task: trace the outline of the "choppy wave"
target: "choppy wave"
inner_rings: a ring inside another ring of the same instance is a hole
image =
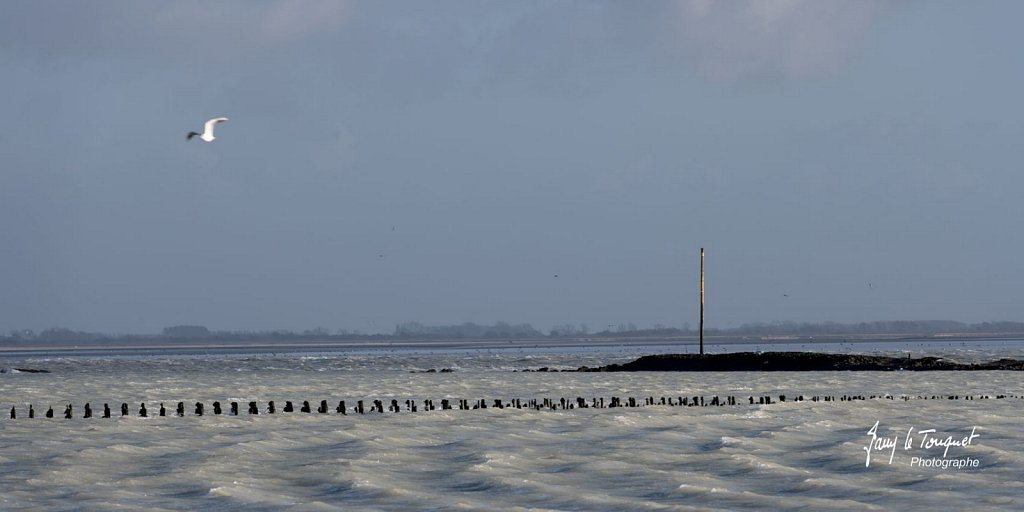
[[[490,408],[373,415],[301,414],[92,418],[58,419],[0,419],[0,510],[128,509],[133,510],[717,510],[795,508],[819,510],[1020,509],[1024,500],[1021,400],[869,400],[854,402],[808,402],[714,408],[653,407],[546,411]],[[1024,394],[1019,373],[1012,372],[662,373],[525,373],[512,370],[541,367],[564,368],[627,361],[636,353],[575,350],[530,353],[490,351],[284,355],[262,354],[144,356],[34,357],[5,360],[3,366],[49,369],[49,374],[10,373],[0,376],[0,411],[34,404],[38,414],[48,406],[127,402],[134,405],[183,402],[301,400],[418,399],[516,397],[855,394],[871,395]],[[971,457],[980,461],[978,469],[947,470],[912,467],[910,457],[935,453],[900,445],[891,465],[881,452],[866,466],[867,431],[877,422],[879,435],[896,436],[927,428],[959,436],[976,426],[979,437],[969,446],[951,449],[950,457]],[[956,347],[941,347],[942,355],[963,360],[1021,356],[1021,349]],[[431,368],[455,368],[453,373],[409,373]]]

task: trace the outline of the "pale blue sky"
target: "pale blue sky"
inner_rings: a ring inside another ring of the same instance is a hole
[[[528,322],[541,329],[564,323],[696,326],[698,248],[707,248],[708,324],[717,328],[773,320],[850,322],[897,319],[1022,320],[1022,151],[1024,73],[1020,2],[834,2],[802,0],[743,2],[300,2],[7,2],[0,23],[0,294],[0,329],[56,327],[109,332],[151,332],[174,324],[201,324],[217,329],[351,329],[390,333],[395,323]],[[216,115],[229,117],[213,143],[186,142],[184,135]]]

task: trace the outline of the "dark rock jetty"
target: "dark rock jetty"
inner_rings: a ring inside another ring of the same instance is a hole
[[[0,369],[0,373],[51,373],[47,370],[42,369],[22,368],[8,368],[4,367]]]
[[[992,362],[966,364],[945,361],[938,357],[907,358],[854,354],[839,354],[804,352],[740,352],[720,354],[666,354],[645,356],[624,364],[613,364],[596,368],[581,367],[576,371],[585,372],[651,371],[838,371],[960,371],[1005,370],[1024,371],[1024,361],[1003,358]]]

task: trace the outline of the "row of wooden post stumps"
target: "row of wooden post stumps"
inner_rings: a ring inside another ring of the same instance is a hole
[[[749,396],[745,401],[734,396],[714,396],[706,400],[704,396],[682,397],[647,397],[640,401],[633,397],[623,398],[618,397],[586,399],[582,397],[553,399],[494,399],[490,407],[500,409],[564,410],[594,408],[631,408],[647,406],[713,407],[742,405],[769,405],[787,401],[786,395],[780,395],[776,398],[769,396]],[[405,400],[403,404],[393,398],[386,406],[383,400],[359,400],[350,408],[344,400],[339,401],[333,412],[340,415],[391,412],[389,413],[442,410],[472,410],[489,408],[487,399],[468,400],[464,399],[441,399],[437,405],[433,399],[422,400],[422,410],[414,400]],[[869,396],[855,395],[796,397],[792,401],[798,402],[845,402],[875,399],[902,400],[972,400],[1024,398],[1018,395],[907,395],[895,396],[886,394]],[[287,401],[279,411],[274,401],[268,401],[262,411],[257,401],[249,401],[247,411],[248,415],[291,413],[296,411],[293,401]],[[86,403],[81,414],[81,418],[110,418],[114,415],[108,404],[104,403],[101,411],[94,412],[90,403]],[[225,414],[235,416],[240,415],[240,404],[236,401],[229,402],[227,411],[223,409],[220,401],[211,403],[213,415]],[[141,417],[158,416],[162,417],[170,414],[162,403],[152,412],[145,403],[141,403],[134,415]],[[204,403],[197,401],[191,409],[194,416],[203,416],[208,412]],[[319,414],[331,413],[327,400],[321,400],[315,411]],[[186,415],[185,402],[177,402],[173,414],[180,417]],[[121,403],[119,410],[119,416],[132,416],[128,403]],[[301,413],[312,413],[314,409],[307,400],[297,409]],[[73,405],[67,404],[63,413],[63,418],[70,419],[74,417]],[[27,418],[35,418],[36,413],[33,405],[28,405]],[[47,418],[54,418],[54,411],[51,405],[43,415]],[[10,419],[18,418],[17,406],[11,406]]]

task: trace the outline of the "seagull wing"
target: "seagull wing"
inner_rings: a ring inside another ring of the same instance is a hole
[[[204,125],[204,135],[208,135],[212,136],[215,125],[229,120],[225,117],[220,118],[214,118],[207,121]]]

